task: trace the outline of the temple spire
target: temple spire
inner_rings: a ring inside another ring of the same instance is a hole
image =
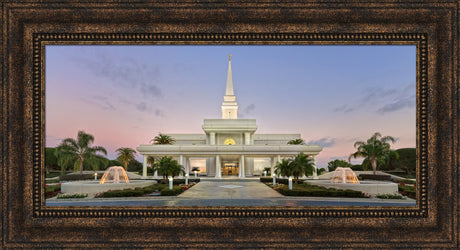
[[[232,96],[234,95],[233,86],[232,76],[231,61],[231,55],[229,55],[228,69],[227,76],[226,91],[225,95],[228,96]]]
[[[232,76],[231,61],[231,55],[229,55],[228,70],[227,75],[226,90],[224,98],[224,102],[223,102],[221,107],[222,111],[222,119],[237,119],[237,115],[238,107],[236,100],[236,96],[234,95],[233,84]]]

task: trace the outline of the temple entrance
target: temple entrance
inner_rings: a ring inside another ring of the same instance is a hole
[[[222,175],[225,176],[238,176],[239,172],[239,168],[238,163],[224,163],[221,170],[222,170]]]

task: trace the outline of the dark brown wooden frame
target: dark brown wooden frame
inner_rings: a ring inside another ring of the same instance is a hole
[[[459,247],[459,176],[459,53],[459,1],[453,1],[350,1],[345,4],[335,1],[252,1],[248,3],[236,1],[184,1],[180,3],[139,1],[72,2],[4,1],[1,6],[1,52],[2,72],[0,93],[1,99],[1,206],[2,248],[31,247],[170,247],[270,247],[274,248],[349,247]],[[73,44],[89,43],[96,44],[417,44],[417,115],[418,191],[416,207],[285,207],[202,207],[198,208],[176,207],[171,208],[149,207],[44,207],[43,181],[44,129],[44,44]]]

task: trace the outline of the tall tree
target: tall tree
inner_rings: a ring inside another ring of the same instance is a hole
[[[56,156],[58,156],[58,165],[67,165],[73,163],[75,169],[79,169],[81,174],[83,171],[83,163],[86,161],[91,164],[99,164],[100,159],[101,161],[100,155],[97,155],[98,152],[108,155],[106,149],[100,146],[94,146],[90,145],[94,142],[94,136],[83,131],[78,131],[77,138],[76,140],[72,138],[67,138],[62,141],[60,145],[58,145],[56,152]]]
[[[287,142],[289,143],[286,144],[293,145],[305,145],[305,141],[303,139],[299,138],[298,139],[294,139]]]
[[[312,159],[307,155],[301,153],[292,159],[282,159],[275,167],[275,173],[282,176],[291,176],[295,178],[295,182],[299,182],[299,177],[306,175],[310,175],[313,174],[314,168]]]
[[[150,141],[152,142],[153,140],[153,144],[173,144],[177,141],[175,139],[170,136],[165,134],[159,133],[160,134],[156,136]]]
[[[382,137],[380,133],[376,132],[373,136],[366,141],[367,142],[359,141],[355,142],[354,147],[358,149],[355,153],[351,154],[348,160],[350,162],[352,157],[354,158],[363,157],[369,161],[372,167],[375,176],[378,162],[384,162],[386,158],[390,157],[393,151],[391,151],[389,142],[395,143],[395,139],[390,136],[386,136]]]
[[[125,167],[125,171],[128,171],[128,165],[130,162],[135,160],[135,157],[136,151],[133,149],[125,147],[121,147],[123,148],[118,148],[116,151],[118,155],[117,160],[123,163],[124,167]]]

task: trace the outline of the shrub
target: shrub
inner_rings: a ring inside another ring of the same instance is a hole
[[[381,175],[365,174],[361,174],[358,176],[362,178],[362,180],[378,180],[387,181],[391,181],[391,176],[389,175]]]
[[[174,188],[170,190],[169,187],[165,189],[161,190],[161,196],[174,196],[179,194],[183,192],[185,190],[181,187],[175,186],[172,187]]]
[[[403,195],[413,199],[416,199],[416,187],[414,186],[412,186],[400,184],[398,186],[398,192]]]
[[[276,190],[282,194],[288,196],[304,196],[327,197],[361,197],[359,198],[367,197],[363,193],[359,191],[349,190],[339,190],[332,188],[327,188],[314,185],[304,184],[293,184],[293,189],[289,190],[287,185],[279,185],[273,190]]]
[[[61,185],[59,184],[55,185],[45,185],[45,198],[50,198],[55,196],[60,193],[61,189]]]
[[[287,185],[289,181],[287,178],[276,178],[276,183],[282,184],[286,184]],[[270,177],[264,178],[266,177],[260,177],[260,181],[264,183],[271,183],[273,182],[273,178],[272,177],[268,178]]]
[[[173,185],[185,184],[185,179],[173,179]],[[166,179],[157,179],[158,183],[162,184],[166,184],[169,185],[169,181],[168,179],[164,180]],[[190,177],[188,181],[189,183],[193,182],[197,183],[201,181],[200,180],[199,178],[195,179],[190,179]]]
[[[58,194],[57,197],[57,199],[61,199],[78,198],[83,198],[88,197],[88,194]]]
[[[70,181],[87,180],[94,180],[94,174],[71,174],[67,175],[63,175],[59,176],[60,181]],[[102,176],[103,175],[98,173],[98,180],[102,177]]]
[[[401,195],[397,194],[380,194],[382,195],[378,195],[375,197],[382,199],[403,199],[403,197]]]

